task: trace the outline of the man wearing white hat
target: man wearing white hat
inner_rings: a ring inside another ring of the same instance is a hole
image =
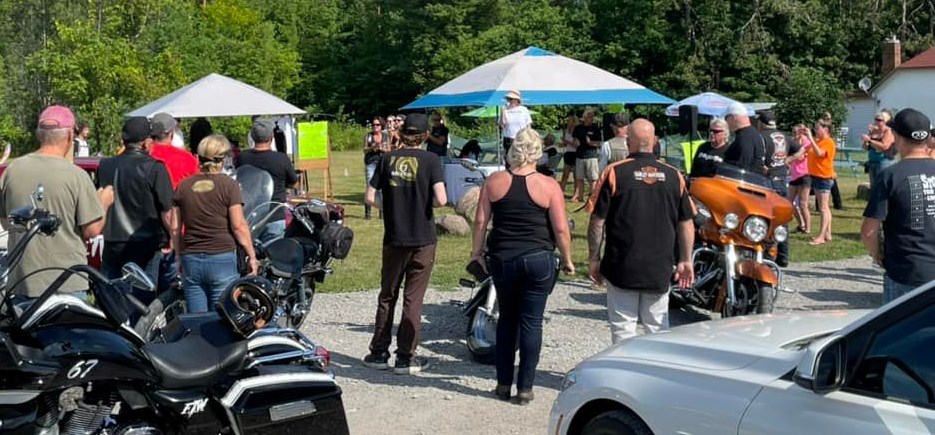
[[[528,109],[521,104],[521,95],[519,91],[513,90],[507,93],[505,97],[508,105],[502,110],[499,121],[502,132],[504,157],[509,149],[517,133],[533,123]]]
[[[725,113],[724,118],[734,135],[734,140],[724,156],[726,163],[736,166],[742,169],[760,174],[765,174],[766,168],[766,145],[763,137],[751,124],[747,108],[739,102],[735,102],[730,105]]]

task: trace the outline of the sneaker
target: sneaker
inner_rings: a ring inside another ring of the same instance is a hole
[[[394,374],[414,374],[428,369],[430,365],[426,359],[416,356],[409,358],[405,358],[397,357],[394,370]]]
[[[389,353],[385,353],[379,354],[370,353],[364,357],[363,361],[365,366],[375,369],[382,370],[386,370],[390,368],[389,359]]]

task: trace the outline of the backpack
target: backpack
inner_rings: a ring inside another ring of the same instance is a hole
[[[340,224],[332,222],[328,222],[322,229],[320,233],[320,241],[323,254],[336,259],[345,259],[349,254],[352,244],[354,235],[351,229]]]

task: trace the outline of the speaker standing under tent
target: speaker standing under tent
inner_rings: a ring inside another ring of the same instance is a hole
[[[694,105],[683,105],[679,107],[678,121],[679,119],[679,132],[683,135],[691,135],[697,131],[698,121],[698,107]]]

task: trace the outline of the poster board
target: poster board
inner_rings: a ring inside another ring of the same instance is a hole
[[[684,160],[684,166],[687,174],[691,173],[692,162],[698,149],[706,140],[700,139],[694,141],[688,142],[684,142],[680,143],[683,152]]]
[[[328,121],[318,121],[316,122],[301,122],[297,124],[298,139],[297,144],[296,168],[303,172],[302,178],[303,188],[310,193],[317,183],[309,181],[309,173],[315,171],[322,171],[323,179],[321,185],[323,189],[323,197],[330,200],[333,194],[330,169],[331,163],[330,141]]]

